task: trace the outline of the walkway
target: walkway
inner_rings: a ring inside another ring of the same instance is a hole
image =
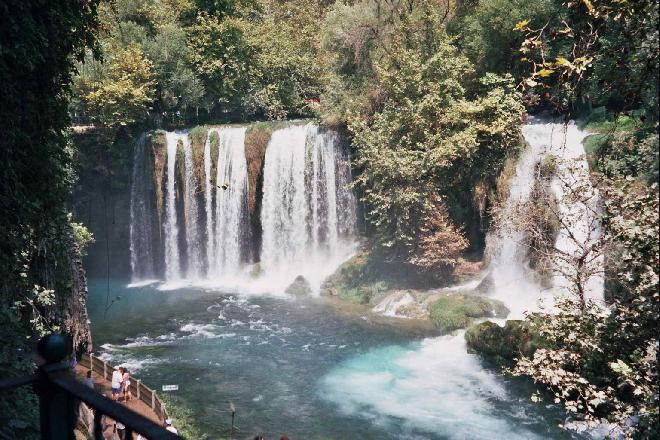
[[[163,421],[157,415],[147,404],[137,399],[133,395],[133,398],[127,402],[124,402],[124,398],[120,396],[120,403],[143,416],[163,426]],[[95,390],[100,393],[110,398],[111,398],[111,383],[95,371],[92,374],[95,385]],[[79,363],[76,365],[76,374],[81,380],[85,377],[89,369]],[[111,425],[104,432],[104,437],[111,440],[113,430]],[[105,422],[107,423],[111,423],[111,419]],[[134,438],[138,437],[136,434]]]

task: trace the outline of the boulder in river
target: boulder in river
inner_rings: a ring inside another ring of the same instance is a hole
[[[436,327],[444,332],[450,332],[462,328],[467,328],[472,322],[474,318],[495,317],[506,317],[509,311],[502,302],[486,297],[468,294],[456,293],[446,293],[435,297],[435,299],[430,305],[430,317]]]
[[[515,358],[523,356],[532,356],[535,350],[542,345],[542,340],[529,322],[520,320],[507,320],[504,328],[490,321],[474,325],[467,330],[465,334],[466,343],[470,352],[478,354],[499,364],[511,364]]]
[[[285,293],[297,296],[301,296],[308,295],[312,293],[312,289],[310,284],[308,280],[301,275],[300,275],[285,289]]]
[[[388,294],[373,308],[373,312],[386,316],[399,318],[428,319],[428,312],[422,303],[416,297],[416,292],[408,290],[398,290]]]

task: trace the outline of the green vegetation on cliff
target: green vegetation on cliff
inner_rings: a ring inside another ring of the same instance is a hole
[[[90,341],[85,305],[86,285],[72,226],[66,208],[72,182],[71,147],[68,137],[70,122],[67,107],[74,61],[81,58],[85,49],[94,46],[93,30],[99,26],[96,17],[97,1],[69,0],[50,2],[35,0],[8,0],[0,5],[0,83],[4,86],[0,98],[0,159],[2,163],[0,191],[0,318],[2,324],[2,342],[0,346],[0,371],[4,380],[33,373],[35,344],[39,336],[58,330],[70,334],[76,350],[82,350]],[[30,439],[39,437],[38,401],[28,386],[3,392],[0,396],[0,437]],[[90,238],[76,225],[76,237],[84,241]]]

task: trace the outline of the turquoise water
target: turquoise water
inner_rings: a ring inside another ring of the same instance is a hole
[[[111,281],[109,301],[120,296],[106,311],[106,280],[91,279],[88,304],[96,352],[115,364],[126,364],[133,374],[156,390],[166,383],[180,385],[175,397],[194,410],[196,423],[213,438],[227,436],[230,417],[227,410],[231,401],[236,408],[237,438],[250,438],[258,433],[274,439],[286,433],[291,439],[390,439],[569,438],[555,426],[563,420],[562,412],[529,403],[530,388],[522,382],[502,379],[495,371],[485,368],[477,358],[465,353],[461,335],[454,337],[429,337],[420,329],[394,326],[364,313],[344,313],[321,298],[293,299],[190,289],[159,291],[153,286],[127,289],[124,282]]]

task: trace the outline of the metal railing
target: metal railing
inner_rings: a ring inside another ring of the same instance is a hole
[[[151,408],[158,417],[162,420],[168,419],[169,417],[166,406],[158,396],[156,392],[142,383],[140,379],[130,376],[130,382],[129,389],[132,395]],[[114,367],[103,360],[91,354],[84,354],[81,358],[79,364],[102,377],[104,380],[111,381]]]
[[[73,440],[81,401],[94,410],[93,435],[95,440],[104,440],[102,421],[104,415],[125,425],[125,439],[133,440],[133,433],[137,433],[149,440],[182,440],[179,436],[124,406],[96,392],[76,379],[71,369],[71,362],[62,362],[68,355],[68,344],[64,335],[52,334],[39,341],[38,350],[45,363],[39,366],[35,375],[9,379],[0,381],[0,390],[32,384],[35,393],[39,396],[41,440]],[[148,396],[153,410],[162,416],[167,414],[163,405],[153,391],[143,386],[135,388],[140,391],[140,401]],[[94,372],[94,357],[89,357],[91,364]]]

